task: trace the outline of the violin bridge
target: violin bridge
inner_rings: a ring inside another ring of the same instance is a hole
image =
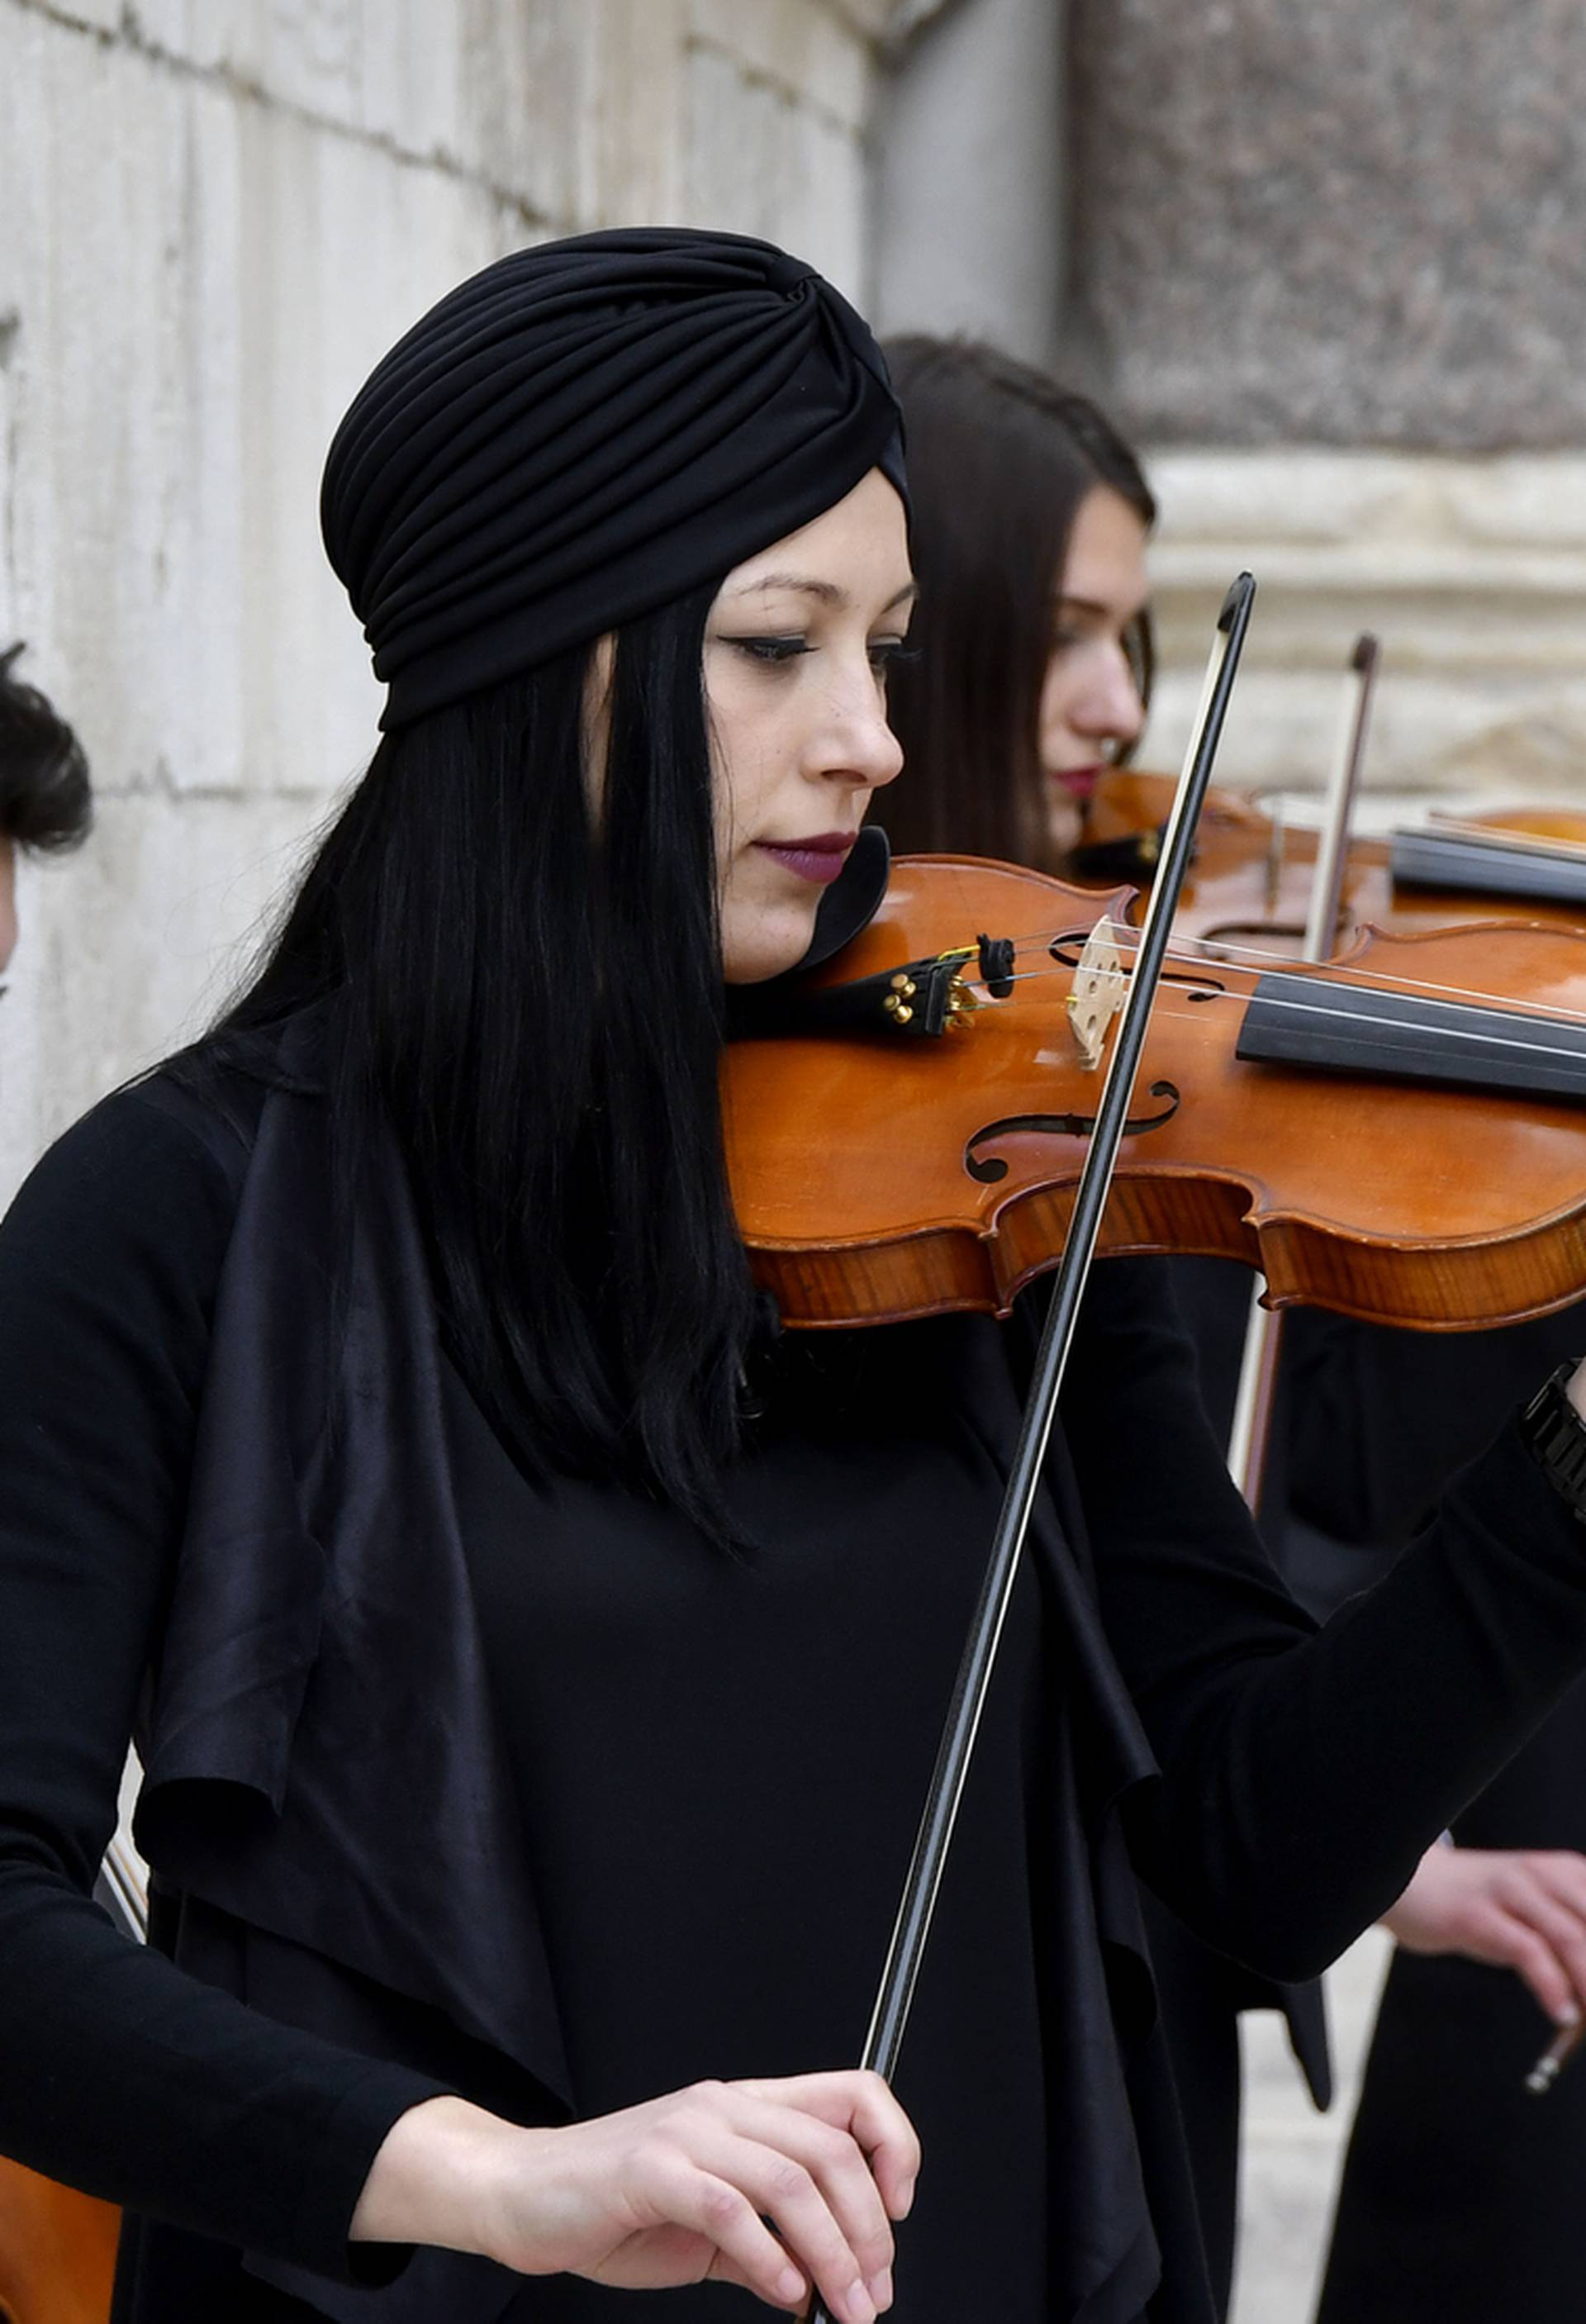
[[[1126,982],[1120,955],[1110,920],[1104,918],[1093,927],[1077,960],[1066,1008],[1083,1070],[1096,1071],[1103,1056],[1108,1031],[1122,1006]]]

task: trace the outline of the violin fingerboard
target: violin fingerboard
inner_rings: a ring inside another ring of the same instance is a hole
[[[1235,1052],[1239,1059],[1417,1084],[1438,1084],[1586,1102],[1586,1025],[1519,1012],[1276,972],[1258,980],[1244,1014]]]

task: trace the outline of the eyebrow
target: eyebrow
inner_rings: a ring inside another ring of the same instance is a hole
[[[846,607],[851,602],[849,593],[829,581],[791,574],[773,574],[746,586],[740,594],[745,596],[785,590],[811,595],[823,603],[837,608]],[[894,595],[881,610],[887,612],[918,596],[918,583],[912,579]]]
[[[1072,608],[1106,619],[1113,618],[1115,608],[1106,604],[1062,591],[1056,601],[1060,606]],[[1150,601],[1148,596],[1127,618],[1131,621],[1138,619]]]

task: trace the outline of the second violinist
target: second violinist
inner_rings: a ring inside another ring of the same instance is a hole
[[[1090,802],[1142,733],[1154,660],[1146,555],[1157,507],[1138,457],[1093,403],[982,345],[916,337],[889,348],[908,427],[922,607],[916,623],[921,655],[897,674],[891,700],[909,771],[876,806],[899,848],[990,853],[1062,872],[1091,831]],[[1514,2286],[1535,2324],[1573,2319],[1586,2248],[1570,2179],[1586,2155],[1586,2077],[1560,2086],[1543,2108],[1524,2097],[1523,2072],[1554,2024],[1567,2027],[1586,2006],[1586,1836],[1574,1775],[1586,1711],[1580,1691],[1456,1827],[1461,1847],[1432,1849],[1384,1922],[1400,1941],[1346,2181],[1324,2317],[1344,2324],[1435,2318],[1485,2324]],[[1292,1316],[1264,1526],[1294,1584],[1320,1612],[1381,1571],[1382,1563],[1327,1539],[1401,1545],[1441,1487],[1558,1360],[1582,1343],[1580,1317],[1570,1311],[1535,1324],[1451,1337],[1368,1327],[1313,1312]],[[1232,2283],[1238,2154],[1240,2008],[1280,2006],[1314,2091],[1324,2104],[1330,2079],[1319,1996],[1268,1983],[1201,1944],[1152,1901],[1153,1948],[1215,2287],[1225,2304]],[[1226,1443],[1248,1301],[1248,1273],[1225,1262],[1187,1260],[1170,1269],[1197,1341],[1208,1406]],[[1502,2192],[1488,2204],[1450,2198],[1489,2175]],[[1290,880],[1284,901],[1304,921],[1305,898]]]

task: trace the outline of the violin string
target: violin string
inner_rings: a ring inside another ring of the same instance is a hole
[[[1303,973],[1309,965],[1291,959],[1281,962],[1277,973],[1287,969],[1301,972],[1296,982],[1314,982],[1327,990],[1347,985],[1364,993],[1380,992],[1489,1009],[1495,1013],[1536,1022],[1586,1025],[1586,1011],[1554,1007],[1531,1010],[1517,1005],[1511,995],[1425,980],[1373,976],[1366,970],[1350,971],[1333,964],[1322,977]],[[1046,969],[1018,972],[1005,982],[1014,984],[1074,975],[1074,966],[1058,964]],[[1219,992],[1211,997],[1253,1000],[1253,993]],[[1164,978],[1164,987],[1176,984],[1180,980]],[[1215,977],[1209,973],[1207,982],[1215,985]],[[1216,964],[1194,964],[1212,969]]]
[[[1175,962],[1204,966],[1211,972],[1220,965],[1305,971],[1324,970],[1331,979],[1361,981],[1367,989],[1419,991],[1499,1007],[1513,1007],[1512,995],[1384,971],[1351,962],[1308,963],[1296,954],[1268,946],[1194,938],[1170,945],[1168,958]],[[1082,944],[1085,937],[1077,929],[1064,927],[1014,941],[1015,957],[1028,953],[1049,953],[1051,942],[1062,938]],[[1125,924],[1107,922],[1108,932],[1124,951],[1139,945],[1139,931]],[[1553,1014],[1586,1019],[1586,1011],[1557,1010]],[[1018,982],[1032,972],[1016,972],[1010,982]]]
[[[1586,1063],[1586,1054],[1574,1048],[1541,1042],[1526,1034],[1508,1034],[1489,1027],[1452,1027],[1430,1019],[1420,1020],[1386,1020],[1394,1029],[1415,1033],[1434,1043],[1439,1038],[1511,1047],[1535,1056],[1569,1057]],[[1308,999],[1263,993],[1259,1004],[1262,1008],[1286,1010],[1340,1025],[1358,1024],[1383,1030],[1385,1019],[1367,1009],[1318,1008]],[[1176,1009],[1159,997],[1155,1013],[1161,1017],[1185,1018],[1219,1002],[1249,1008],[1255,995],[1213,989]],[[1578,1012],[1534,1013],[1510,1007],[1493,1010],[1492,1015],[1526,1026],[1545,1027],[1553,1024],[1572,1028],[1586,1022]],[[1073,973],[1069,971],[1056,969],[1028,973],[1011,981],[1019,982]],[[1164,982],[1158,992],[1176,996],[1182,989],[1175,983]],[[1441,989],[1454,991],[1458,1006],[1467,997],[1456,988],[1432,988],[1434,999]],[[1379,989],[1369,984],[1349,987],[1368,995]]]
[[[1490,1031],[1486,1028],[1400,1023],[1391,1029],[1419,1034],[1433,1047],[1441,1039],[1454,1044],[1474,1042],[1515,1049],[1531,1057],[1564,1059],[1586,1068],[1586,1052],[1520,1036]],[[1368,1011],[1328,1009],[1320,1012],[1304,1000],[1287,1000],[1278,996],[1263,996],[1261,1005],[1320,1019],[1328,1028],[1358,1024],[1380,1032],[1384,1020]],[[1159,999],[1153,1013],[1157,1019],[1188,1022],[1216,1002],[1247,1006],[1249,996],[1220,991],[1174,1008]],[[1550,1021],[1544,1018],[1525,1019],[1522,1012],[1513,1012],[1525,1022],[1541,1025]],[[1304,1067],[1305,1060],[1274,1060]],[[1165,987],[1160,990],[1176,992],[1176,987]]]
[[[1375,971],[1366,964],[1350,962],[1308,963],[1296,954],[1262,946],[1218,943],[1213,951],[1170,945],[1168,958],[1175,963],[1204,967],[1210,975],[1220,965],[1246,966],[1314,974],[1320,968],[1329,981],[1359,982],[1361,989],[1426,993],[1453,1001],[1514,1010],[1512,994],[1448,983],[1438,980]],[[1049,953],[1049,940],[1061,936],[1081,941],[1078,930],[1050,931],[1050,937],[1016,940],[1015,956],[1026,951]],[[1124,952],[1138,946],[1139,931],[1114,922],[1108,924],[1108,932]],[[1586,1011],[1553,1008],[1547,1012],[1557,1019],[1586,1022]],[[1052,970],[1016,972],[1010,982],[1020,982],[1032,975],[1071,973],[1059,964]]]
[[[1318,967],[1323,973],[1320,981],[1334,984],[1351,984],[1364,991],[1402,992],[1475,1006],[1488,1006],[1511,1015],[1525,1016],[1529,1012],[1516,1006],[1512,994],[1444,982],[1438,980],[1375,973],[1365,965],[1348,963],[1308,964],[1292,955],[1259,947],[1241,947],[1230,945],[1209,955],[1170,947],[1167,959],[1176,964],[1203,967],[1211,976],[1218,965],[1267,965],[1275,973],[1295,972],[1305,978],[1316,978]],[[1550,1005],[1545,1012],[1536,1012],[1539,1021],[1586,1024],[1586,1011]],[[1018,971],[1005,982],[1018,983],[1053,975],[1073,975],[1073,965],[1056,964],[1046,969]],[[1109,931],[1122,951],[1138,945],[1139,931],[1111,923]],[[1047,950],[1047,945],[1039,937],[1018,940],[1016,953]],[[1058,929],[1051,933],[1055,937],[1079,933]],[[984,979],[971,979],[972,983],[983,984]],[[1229,960],[1225,955],[1236,954],[1242,957]]]

